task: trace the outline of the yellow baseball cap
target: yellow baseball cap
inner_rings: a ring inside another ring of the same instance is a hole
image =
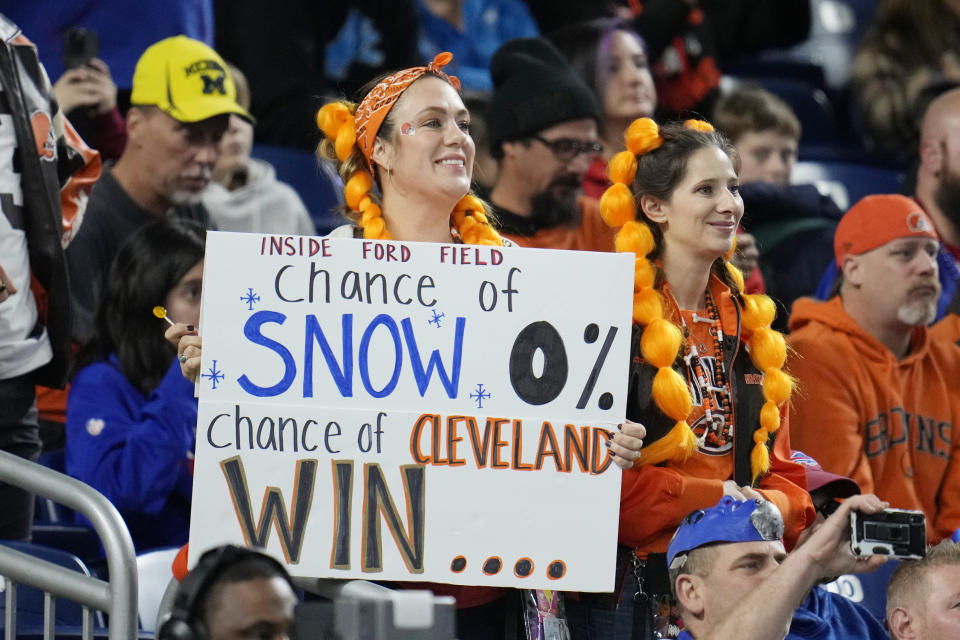
[[[181,122],[197,122],[217,115],[234,113],[253,123],[253,117],[236,102],[236,87],[224,61],[213,49],[201,42],[181,35],[162,40],[148,47],[137,62],[132,83],[131,105],[155,105],[175,119]]]

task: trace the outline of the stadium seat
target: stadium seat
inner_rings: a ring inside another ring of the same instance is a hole
[[[24,585],[17,585],[17,638],[35,635],[42,636],[44,609],[44,592]],[[14,541],[0,541],[4,545],[18,551],[89,576],[91,574],[86,565],[77,557],[67,552],[37,544]],[[62,626],[65,634],[78,636],[82,623],[82,608],[80,604],[66,599],[55,599],[54,618],[59,638]],[[106,631],[103,613],[96,610],[93,614],[94,631]],[[0,630],[5,622],[5,600],[0,597]]]
[[[101,564],[103,554],[98,536],[95,531],[85,524],[77,523],[51,523],[35,522],[31,529],[32,543],[64,551],[75,556],[83,561],[89,567]],[[94,568],[94,575],[99,572]]]
[[[763,88],[779,97],[790,106],[801,123],[803,140],[805,144],[827,145],[836,143],[842,134],[837,125],[837,117],[834,107],[822,89],[804,80],[786,77],[765,76],[754,78]]]
[[[798,184],[805,183],[816,184],[821,190],[829,193],[841,210],[845,210],[867,195],[882,193],[899,193],[902,188],[902,172],[891,167],[840,161],[801,161],[795,165],[791,181]]]
[[[748,75],[765,74],[765,66],[779,75],[811,81],[811,76],[806,72],[801,76],[794,75],[788,65],[812,65],[820,69],[821,87],[829,91],[843,91],[848,84],[851,66],[860,40],[874,13],[878,0],[811,0],[811,27],[808,39],[791,47],[768,49],[724,65],[724,69],[740,75],[736,70],[742,67],[754,70]]]

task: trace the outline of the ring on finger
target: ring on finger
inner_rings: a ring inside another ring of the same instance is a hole
[[[185,362],[187,359],[187,357],[185,353],[181,353],[178,358],[181,363],[185,363]]]

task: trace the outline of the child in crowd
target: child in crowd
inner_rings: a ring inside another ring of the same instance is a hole
[[[220,143],[220,155],[213,169],[213,180],[203,193],[202,201],[219,230],[261,233],[311,235],[315,234],[315,227],[302,200],[293,188],[277,179],[274,167],[267,162],[251,157],[254,135],[254,124],[232,113],[228,128]],[[237,103],[247,111],[250,106],[250,90],[243,72],[231,65],[227,65],[237,87]]]
[[[103,493],[117,508],[127,524],[137,552],[185,543],[188,538],[197,406],[192,384],[183,378],[174,348],[163,338],[166,324],[152,313],[155,306],[164,306],[170,317],[195,328],[199,320],[205,235],[201,224],[173,216],[142,227],[123,246],[111,266],[104,294],[97,312],[94,333],[79,354],[67,405],[66,469],[69,474]]]
[[[745,224],[757,241],[762,272],[769,294],[782,304],[776,327],[785,329],[788,312],[794,300],[814,293],[822,273],[833,259],[833,234],[842,213],[832,199],[810,184],[790,185],[801,133],[799,121],[788,105],[774,95],[759,87],[741,86],[723,96],[717,104],[714,113],[714,123],[732,142],[740,159],[741,194],[745,210]]]

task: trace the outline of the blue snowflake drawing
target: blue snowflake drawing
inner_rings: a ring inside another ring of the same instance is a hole
[[[430,324],[434,324],[438,329],[441,324],[441,319],[445,317],[445,313],[439,313],[434,309],[432,311],[433,317],[427,322]]]
[[[240,298],[242,302],[248,305],[248,310],[252,311],[254,304],[260,301],[260,296],[255,293],[252,288],[248,288],[248,293]]]
[[[484,385],[482,383],[478,383],[477,388],[469,397],[475,400],[478,408],[483,408],[482,402],[488,399],[492,396],[488,391],[484,389]]]
[[[217,360],[213,360],[212,365],[208,373],[202,373],[200,377],[209,379],[212,383],[212,389],[216,390],[218,382],[222,381],[225,377],[223,372],[217,369]]]

